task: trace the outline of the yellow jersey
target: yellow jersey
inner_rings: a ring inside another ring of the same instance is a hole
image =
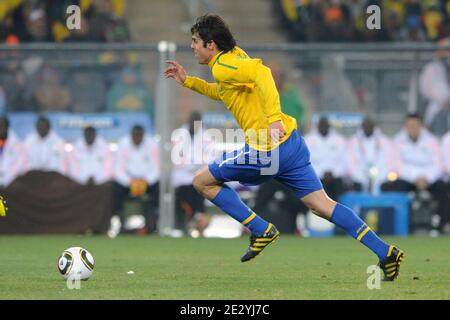
[[[235,47],[229,52],[220,52],[214,56],[208,64],[212,71],[215,83],[209,83],[202,79],[191,76],[186,76],[183,86],[216,100],[221,100],[232,114],[245,134],[246,143],[252,148],[261,151],[270,151],[288,139],[293,130],[297,128],[296,120],[292,117],[281,112],[280,98],[269,67],[264,66],[261,59],[251,58],[240,47]],[[271,142],[269,124],[280,120],[287,133],[279,142]]]

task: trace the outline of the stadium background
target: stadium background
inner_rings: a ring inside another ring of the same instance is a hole
[[[8,202],[9,212],[0,221],[0,234],[99,234],[117,237],[119,232],[139,235],[224,237],[231,238],[247,234],[245,230],[206,201],[205,215],[194,219],[188,196],[180,204],[172,176],[174,169],[171,159],[171,133],[188,122],[193,111],[200,111],[205,128],[235,128],[235,123],[221,103],[210,100],[164,79],[161,75],[167,58],[175,58],[192,74],[211,80],[208,68],[197,64],[189,47],[190,27],[197,16],[207,12],[217,13],[227,21],[240,46],[252,56],[259,57],[272,68],[272,73],[285,79],[286,100],[299,123],[299,129],[304,135],[314,130],[321,116],[327,116],[332,126],[348,140],[355,134],[365,116],[370,115],[386,135],[392,138],[402,129],[406,114],[412,112],[425,113],[429,100],[421,93],[420,78],[424,67],[440,53],[450,49],[445,41],[450,35],[450,1],[427,0],[344,1],[259,0],[237,1],[215,0],[88,0],[82,1],[0,0],[0,112],[8,117],[11,129],[23,140],[34,131],[37,118],[43,115],[49,118],[53,130],[64,140],[64,152],[69,157],[86,126],[93,126],[106,141],[115,162],[120,148],[119,142],[136,125],[142,126],[158,145],[158,157],[151,159],[158,174],[156,188],[160,192],[141,196],[125,195],[122,199],[124,206],[119,219],[114,211],[114,183],[86,184],[76,182],[67,172],[70,162],[59,173],[52,170],[19,170],[14,180],[1,186],[0,192]],[[421,200],[416,193],[392,194],[380,193],[379,187],[350,194],[349,204],[358,209],[372,228],[386,235],[414,235],[437,236],[435,218],[440,215],[433,200]],[[257,206],[258,196],[266,201],[259,204],[259,214],[275,222],[282,232],[300,237],[331,237],[341,232],[316,219],[292,199],[288,191],[275,184],[263,190],[231,184],[251,207]],[[436,115],[427,129],[441,139],[450,129],[449,106]],[[69,32],[65,26],[67,5],[79,4],[82,14],[82,29]],[[382,30],[367,30],[365,9],[372,3],[381,7]],[[339,197],[353,191],[351,175],[342,176],[346,183]],[[214,146],[218,151],[242,145],[238,142]],[[447,183],[447,197],[450,192],[448,174],[443,169],[441,179]],[[111,181],[121,168],[114,166]],[[2,163],[3,174],[10,169]]]

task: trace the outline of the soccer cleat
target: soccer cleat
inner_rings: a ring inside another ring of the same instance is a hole
[[[6,213],[8,209],[6,206],[6,202],[2,196],[0,196],[0,216],[6,216]]]
[[[404,261],[404,252],[398,248],[390,245],[388,256],[377,264],[383,271],[385,277],[384,277],[383,281],[394,281],[398,277],[399,273],[400,264]]]
[[[260,236],[250,235],[250,244],[247,250],[241,258],[241,262],[245,262],[251,260],[262,252],[266,246],[278,239],[280,235],[280,233],[274,225],[270,224],[267,232]]]

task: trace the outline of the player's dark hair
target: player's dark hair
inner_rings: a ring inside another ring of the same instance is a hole
[[[220,16],[213,14],[208,14],[198,17],[195,24],[191,28],[191,34],[197,33],[204,42],[204,47],[206,47],[207,43],[213,41],[217,46],[219,50],[227,52],[233,49],[236,45],[236,41],[233,36],[229,28],[225,22]]]

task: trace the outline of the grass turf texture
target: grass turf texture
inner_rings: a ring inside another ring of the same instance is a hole
[[[283,235],[276,243],[270,245],[258,258],[246,263],[240,263],[239,258],[248,244],[248,238],[228,239],[205,239],[122,236],[114,239],[98,236],[0,236],[0,277],[1,299],[250,299],[450,299],[450,237],[431,238],[425,237],[394,238],[384,237],[388,242],[396,244],[406,252],[406,262],[402,266],[399,280],[390,283],[382,282],[380,290],[368,290],[366,283],[369,276],[366,272],[367,266],[377,263],[377,257],[350,237],[339,237],[323,239],[301,238]],[[93,278],[82,282],[80,290],[69,290],[57,270],[57,259],[62,250],[72,246],[82,246],[93,254],[96,263]],[[126,274],[130,270],[134,271],[133,275]]]

